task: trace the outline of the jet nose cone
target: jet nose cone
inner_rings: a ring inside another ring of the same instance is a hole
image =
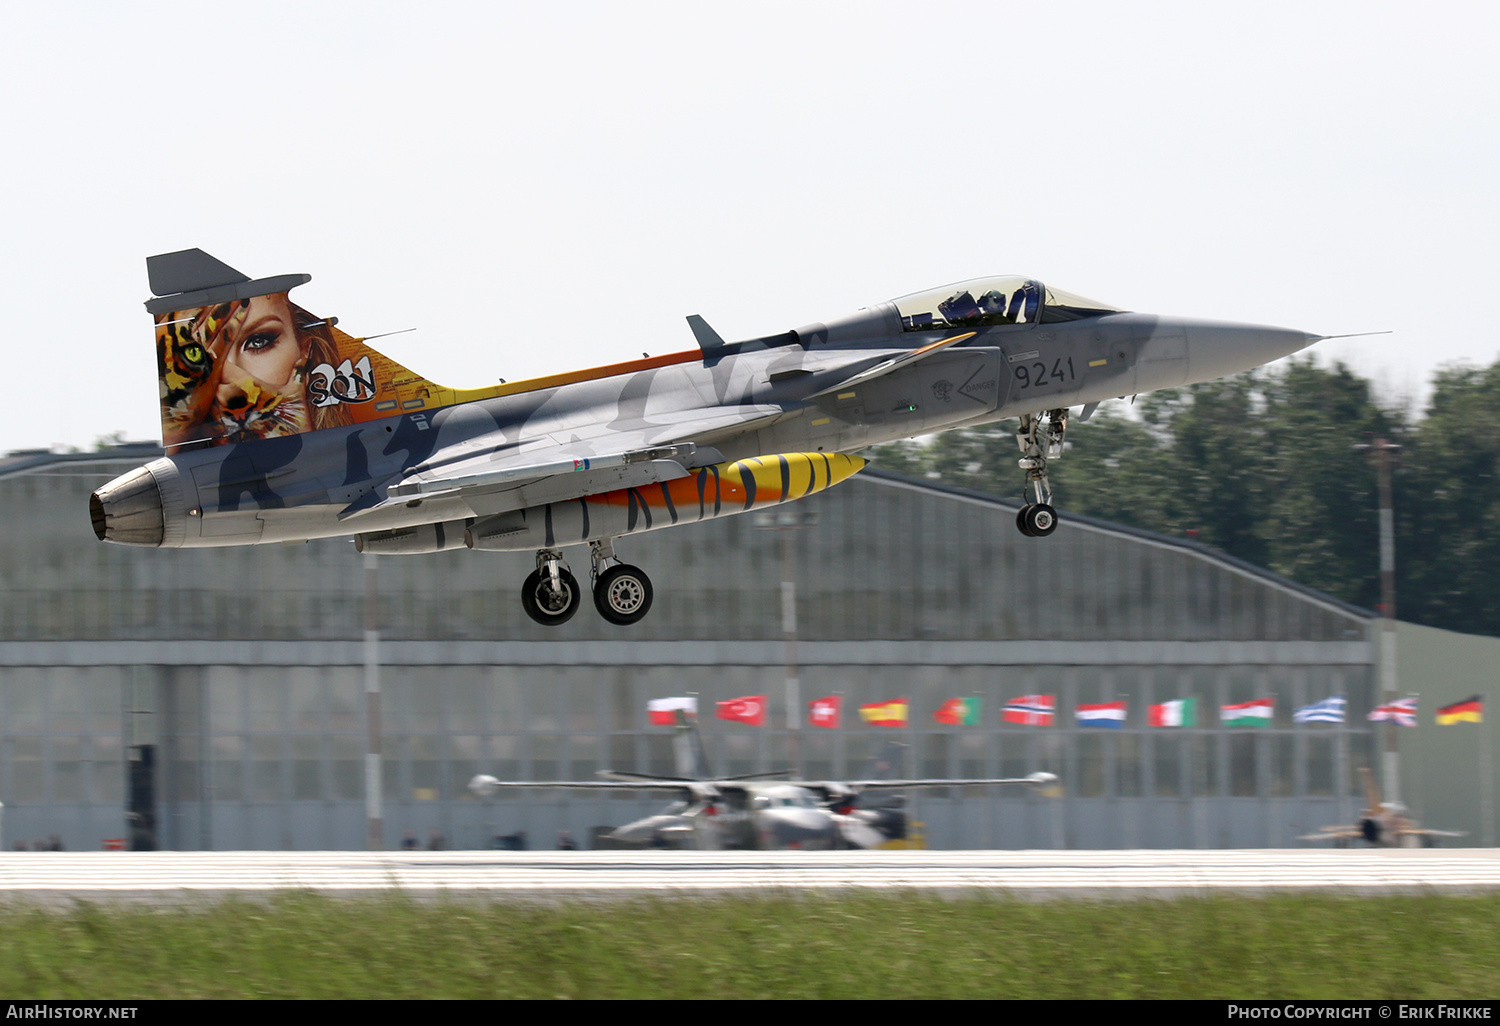
[[[1184,322],[1189,357],[1188,382],[1193,383],[1213,380],[1267,364],[1300,351],[1318,341],[1322,337],[1297,330],[1275,327],[1224,322],[1191,320]]]

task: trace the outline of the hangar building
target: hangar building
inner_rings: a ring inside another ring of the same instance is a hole
[[[523,829],[541,847],[564,827],[578,836],[655,811],[660,800],[527,790],[480,802],[463,785],[477,772],[512,780],[587,779],[603,768],[672,773],[670,730],[647,725],[647,700],[695,693],[713,770],[734,775],[800,763],[811,779],[861,777],[890,738],[907,745],[902,775],[985,778],[1048,770],[1063,779],[1063,796],[954,790],[913,794],[909,810],[933,848],[1289,847],[1300,832],[1352,819],[1361,807],[1354,767],[1372,763],[1375,615],[1196,544],[1068,515],[1050,539],[1026,539],[1014,528],[1015,502],[868,470],[791,508],[818,514],[805,529],[764,530],[750,514],[628,538],[617,547],[656,582],[654,610],[632,629],[608,625],[586,603],[572,622],[549,630],[525,618],[518,596],[531,556],[465,551],[379,558],[377,595],[384,845],[397,848],[407,830],[465,848]],[[365,561],[347,540],[226,549],[154,550],[99,544],[89,526],[90,490],[159,453],[153,445],[128,445],[89,454],[14,453],[0,461],[0,509],[9,528],[0,547],[0,792],[5,846],[55,835],[75,851],[124,836],[133,762],[150,761],[156,843],[171,849],[352,849],[365,847]],[[782,574],[794,581],[800,705],[828,695],[842,699],[842,726],[788,730]],[[770,697],[770,723],[756,728],[713,718],[715,702],[760,693]],[[1058,715],[1050,727],[1003,722],[1005,703],[1022,695],[1055,695]],[[1253,731],[1220,727],[1219,706],[1272,697],[1274,722]],[[1335,695],[1348,696],[1347,723],[1294,726],[1292,709]],[[1196,697],[1196,727],[1148,727],[1148,706]],[[954,696],[983,700],[979,726],[943,726],[930,714]],[[1080,727],[1076,705],[1127,702],[1123,729]],[[907,727],[864,726],[858,706],[908,698]]]

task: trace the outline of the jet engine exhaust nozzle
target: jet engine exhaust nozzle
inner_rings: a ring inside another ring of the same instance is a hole
[[[93,530],[99,540],[122,544],[158,547],[162,545],[165,534],[162,497],[157,481],[146,467],[141,467],[117,478],[99,488],[90,496],[90,511]]]

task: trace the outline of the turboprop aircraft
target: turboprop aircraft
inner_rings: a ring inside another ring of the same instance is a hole
[[[190,547],[259,544],[351,535],[362,552],[402,554],[458,549],[536,552],[535,569],[522,585],[522,606],[537,623],[557,626],[574,615],[583,593],[562,553],[568,546],[588,546],[593,600],[603,618],[620,625],[638,622],[651,607],[653,588],[646,572],[619,559],[615,545],[622,537],[788,502],[833,486],[864,467],[856,452],[876,443],[1009,418],[1018,419],[1019,464],[1036,496],[1016,516],[1022,534],[1044,538],[1057,528],[1047,464],[1061,455],[1071,406],[1086,420],[1104,399],[1214,379],[1271,362],[1325,338],[1293,330],[1128,312],[1019,276],[978,279],[921,292],[778,334],[726,342],[697,314],[687,318],[698,349],[467,391],[437,386],[288,299],[305,273],[254,280],[195,248],[148,258],[166,455],[99,488],[90,499],[92,525],[100,540],[143,546]]]
[[[666,792],[677,797],[664,811],[618,827],[609,836],[616,840],[709,850],[728,849],[798,849],[874,848],[888,840],[887,818],[860,816],[859,796],[869,791],[900,788],[1011,785],[1046,786],[1057,781],[1052,773],[1036,773],[1024,778],[961,780],[948,779],[819,781],[789,780],[786,771],[713,778],[695,724],[679,711],[674,742],[677,777],[610,770],[601,771],[599,781],[501,781],[485,773],[473,777],[468,786],[478,797],[489,797],[502,789],[539,788]]]

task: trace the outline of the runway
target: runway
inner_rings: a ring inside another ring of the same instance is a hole
[[[601,852],[312,852],[0,853],[0,903],[68,906],[77,900],[106,904],[192,904],[231,896],[258,897],[281,891],[309,891],[338,897],[398,893],[424,899],[442,897],[496,901],[655,896],[700,896],[912,890],[954,895],[985,892],[1032,900],[1158,898],[1310,890],[1366,894],[1409,893],[1476,893],[1500,889],[1500,849],[1410,850],[1301,850],[1117,851]]]

